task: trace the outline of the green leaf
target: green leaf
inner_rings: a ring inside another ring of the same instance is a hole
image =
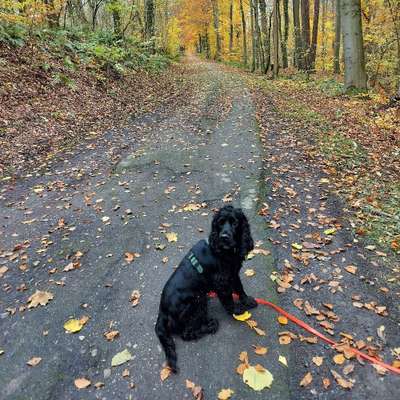
[[[265,388],[270,388],[272,384],[273,380],[273,375],[267,370],[262,371],[258,371],[255,367],[251,366],[244,370],[243,377],[243,381],[254,390],[259,391]]]
[[[117,353],[112,359],[111,365],[114,367],[114,366],[118,366],[132,359],[132,356],[130,352],[126,349],[121,352]]]

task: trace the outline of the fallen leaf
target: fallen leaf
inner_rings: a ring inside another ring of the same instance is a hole
[[[130,371],[128,369],[124,369],[122,373],[122,377],[129,377],[130,375]]]
[[[300,244],[296,243],[293,243],[291,244],[292,248],[293,248],[297,250],[300,250],[304,247]]]
[[[130,352],[126,349],[121,352],[117,353],[112,359],[111,364],[112,367],[118,366],[125,363],[126,362],[131,360],[132,358],[132,356]]]
[[[252,328],[255,330],[258,335],[262,336],[266,336],[266,332],[263,330],[257,327]]]
[[[300,383],[300,386],[305,387],[307,386],[312,382],[313,378],[311,373],[309,371],[302,379]]]
[[[71,319],[64,323],[64,329],[70,333],[75,333],[80,331],[89,319],[89,317],[85,316],[79,319]]]
[[[105,338],[109,341],[113,341],[115,338],[119,336],[119,331],[115,330],[113,331],[111,331],[104,333]]]
[[[252,269],[246,269],[244,273],[247,277],[251,277],[255,275],[255,271]]]
[[[184,208],[183,206],[183,210],[186,211],[190,212],[199,210],[201,207],[201,205],[199,204],[187,204]]]
[[[328,387],[332,384],[331,383],[329,378],[323,378],[323,385],[325,389],[330,388]]]
[[[342,365],[345,361],[346,359],[342,353],[341,353],[339,354],[338,354],[333,357],[333,361],[338,365]]]
[[[318,366],[321,366],[323,362],[323,357],[317,356],[316,356],[312,358],[313,363]]]
[[[282,345],[286,345],[291,343],[292,339],[289,335],[281,335],[283,336],[279,336],[279,343]]]
[[[94,384],[94,387],[97,389],[99,389],[105,386],[104,382],[99,382],[101,381],[97,382]]]
[[[54,295],[52,293],[45,291],[41,291],[37,290],[34,294],[29,297],[28,302],[28,308],[35,308],[40,305],[43,306],[47,305],[49,301],[53,299]]]
[[[125,260],[128,264],[129,263],[133,262],[136,258],[140,257],[140,254],[138,253],[125,252]]]
[[[172,371],[170,367],[169,366],[165,366],[165,367],[161,369],[160,374],[161,381],[165,381],[172,373]]]
[[[346,389],[350,389],[353,387],[353,383],[344,379],[342,376],[335,371],[333,370],[331,370],[331,372],[335,379],[338,384],[342,387]]]
[[[249,364],[248,355],[249,354],[245,351],[242,351],[239,355],[239,360],[246,364],[247,365]]]
[[[350,265],[348,267],[347,265],[344,269],[348,272],[352,274],[356,274],[358,268],[356,266]]]
[[[259,391],[265,388],[270,388],[272,384],[273,380],[273,376],[268,370],[264,369],[264,371],[258,371],[255,367],[251,366],[245,370],[243,374],[243,381],[254,390]]]
[[[169,232],[165,233],[165,236],[168,242],[177,242],[178,238],[177,234],[173,232]]]
[[[243,375],[245,369],[249,368],[249,365],[245,363],[241,363],[236,369],[236,371],[239,375]]]
[[[254,344],[253,348],[254,346],[254,352],[259,355],[264,355],[268,352],[268,348],[267,347],[255,346]]]
[[[186,380],[186,387],[189,389],[191,389],[192,394],[195,400],[204,400],[204,394],[203,389],[199,386],[195,385],[194,383],[189,380]]]
[[[141,296],[139,291],[137,290],[133,290],[130,297],[130,302],[131,302],[133,307],[136,307],[139,303],[140,298]]]
[[[75,386],[79,389],[84,389],[90,386],[91,385],[91,381],[85,378],[77,378],[79,379],[75,379],[74,382]]]
[[[281,355],[279,355],[278,361],[287,367],[288,365],[287,366],[287,361],[286,357],[285,357]]]
[[[282,316],[278,316],[278,322],[282,325],[287,325],[288,323],[288,319],[284,316],[280,315]]]
[[[233,316],[236,320],[241,321],[245,321],[251,318],[251,313],[249,311],[245,311],[244,313],[239,315],[233,314]]]
[[[8,271],[8,267],[4,266],[0,267],[0,278],[2,278],[4,274]]]
[[[103,223],[105,223],[109,222],[110,218],[111,217],[105,216],[103,217],[101,218],[103,219],[101,219]]]
[[[218,394],[218,400],[227,400],[231,398],[231,397],[234,393],[234,391],[228,388],[229,389],[222,389]]]
[[[35,366],[39,364],[41,362],[42,358],[40,357],[35,357],[31,358],[28,362],[27,360],[27,365],[31,366]]]
[[[326,229],[324,232],[325,235],[331,235],[335,234],[337,230],[334,228],[329,228],[331,229]]]
[[[343,374],[346,375],[347,375],[353,372],[354,370],[354,364],[349,364],[343,368]]]

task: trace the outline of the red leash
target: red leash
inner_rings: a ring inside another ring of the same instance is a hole
[[[296,317],[290,314],[278,306],[270,302],[260,298],[256,298],[257,303],[271,308],[305,330],[312,334],[316,336],[334,348],[340,346],[340,345],[331,339],[327,337],[306,323],[302,321]],[[374,364],[380,365],[382,367],[392,372],[400,375],[400,369],[393,366],[385,363],[377,358],[370,356],[354,348],[349,346],[349,350],[359,357],[364,359]],[[210,291],[209,296],[212,297],[217,297],[216,293]],[[235,294],[232,296],[236,299],[239,297]]]

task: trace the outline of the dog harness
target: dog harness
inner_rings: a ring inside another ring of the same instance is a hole
[[[194,254],[194,253],[191,252],[188,256],[188,258],[192,265],[198,272],[200,274],[202,274],[204,270],[199,261]]]

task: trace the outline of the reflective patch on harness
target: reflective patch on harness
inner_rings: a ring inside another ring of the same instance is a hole
[[[188,256],[188,258],[192,265],[200,274],[204,272],[203,268],[200,263],[196,257],[193,253],[190,253]]]

